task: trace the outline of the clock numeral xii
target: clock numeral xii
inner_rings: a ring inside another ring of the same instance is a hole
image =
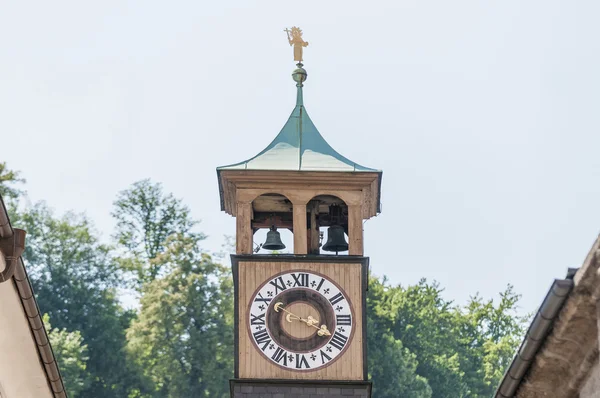
[[[294,280],[294,283],[293,287],[299,286],[304,287],[308,287],[309,285],[309,274],[306,273],[302,273],[298,274],[293,273],[291,274]]]

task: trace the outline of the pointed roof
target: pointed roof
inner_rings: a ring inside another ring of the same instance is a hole
[[[255,156],[245,161],[217,168],[218,171],[227,170],[270,170],[293,171],[361,172],[379,172],[379,170],[368,168],[358,164],[341,155],[330,146],[319,132],[310,118],[303,103],[302,83],[306,78],[306,71],[302,68],[302,64],[298,64],[299,68],[295,70],[293,76],[297,83],[297,98],[296,105],[289,118],[280,132],[270,144],[265,149]]]

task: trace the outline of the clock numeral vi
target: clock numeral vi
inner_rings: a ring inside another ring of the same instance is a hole
[[[282,291],[286,290],[286,287],[282,278],[283,277],[279,277],[269,282],[269,284],[273,285],[275,288],[275,294],[277,295],[280,290]]]
[[[263,344],[262,349],[262,351],[265,351],[267,347],[271,342],[271,338],[266,330],[261,330],[263,331],[254,332],[253,335],[255,340],[258,345]]]
[[[293,287],[300,286],[304,287],[308,287],[309,285],[309,274],[305,273],[303,273],[297,274],[293,273],[291,274],[294,280],[294,284]]]
[[[340,326],[351,326],[351,315],[336,315],[336,324]]]
[[[257,316],[253,314],[249,314],[251,315],[251,325],[265,325],[265,313],[261,314],[260,314]]]
[[[344,347],[346,345],[348,338],[344,335],[337,332],[335,332],[330,342],[330,344],[336,348],[341,351]]]
[[[305,356],[297,353],[296,356],[296,368],[298,369],[302,369],[304,364],[305,369],[306,368],[309,369],[310,367],[307,360]]]
[[[344,298],[341,292],[334,296],[329,300],[332,305],[336,304],[341,301],[345,299]]]
[[[278,347],[273,356],[272,355],[272,359],[276,362],[280,364],[283,359],[283,365],[286,366],[287,366],[287,352],[280,347]]]

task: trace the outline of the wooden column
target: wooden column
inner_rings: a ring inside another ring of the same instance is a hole
[[[236,254],[252,254],[253,250],[253,234],[251,226],[252,214],[252,202],[237,202],[236,229]]]
[[[309,254],[319,254],[320,252],[319,243],[320,239],[319,230],[317,223],[318,202],[314,201],[308,210],[310,211],[310,222],[311,224],[309,240]]]
[[[307,208],[306,204],[299,204],[293,203],[293,223],[294,245],[294,254],[307,254]]]
[[[358,255],[362,256],[364,254],[363,249],[363,236],[362,209],[361,205],[348,205],[348,224],[349,246],[349,255]]]

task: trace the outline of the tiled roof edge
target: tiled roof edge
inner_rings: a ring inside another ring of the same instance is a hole
[[[544,342],[554,322],[574,285],[573,278],[574,273],[570,268],[566,279],[556,279],[553,283],[532,322],[511,364],[506,371],[495,393],[494,398],[512,398],[516,392],[533,361],[538,351]]]
[[[67,398],[63,380],[44,325],[41,316],[38,304],[33,293],[33,289],[25,268],[22,258],[19,257],[14,274],[11,278],[18,293],[23,309],[24,313],[27,318],[30,330],[35,341],[40,361],[44,369],[48,384],[55,398]],[[13,232],[5,205],[0,195],[0,237],[8,237],[12,236]]]

